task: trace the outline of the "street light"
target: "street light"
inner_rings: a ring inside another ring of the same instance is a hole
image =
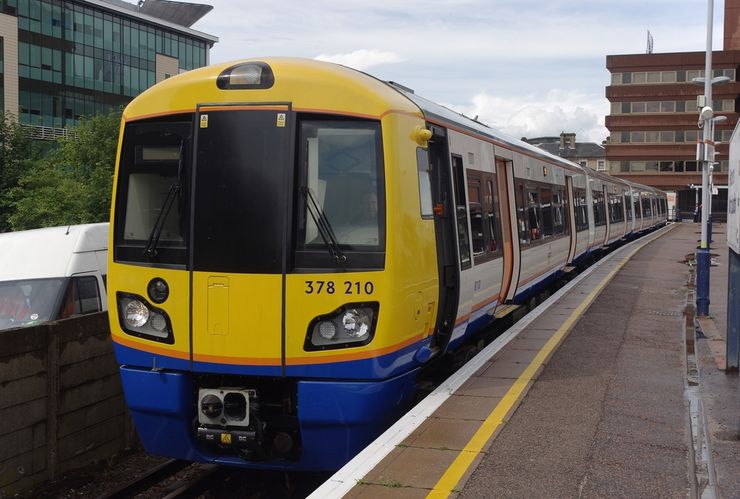
[[[710,85],[720,84],[728,82],[732,80],[726,76],[720,76],[716,77],[713,77],[710,82]],[[696,77],[691,79],[691,83],[704,86],[705,82],[705,77]]]
[[[696,315],[701,316],[709,316],[710,264],[710,257],[708,243],[708,207],[711,202],[711,195],[708,197],[709,181],[709,165],[712,159],[709,155],[709,150],[708,146],[711,142],[711,120],[714,116],[712,109],[712,85],[716,78],[708,78],[712,73],[712,39],[713,17],[713,0],[708,0],[705,67],[703,82],[704,86],[704,105],[700,113],[699,125],[703,127],[703,138],[701,146],[697,148],[697,160],[702,162],[702,198],[701,225],[701,236],[700,245],[696,252],[697,268],[697,274]]]

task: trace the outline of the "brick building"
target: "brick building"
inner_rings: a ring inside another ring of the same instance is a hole
[[[705,51],[697,52],[650,54],[610,55],[606,57],[606,66],[611,74],[611,84],[605,89],[611,108],[605,123],[610,133],[606,148],[607,170],[612,175],[675,192],[678,209],[685,215],[693,212],[695,205],[695,192],[691,186],[701,185],[701,164],[696,162],[696,143],[703,133],[698,127],[697,97],[703,94],[703,85],[692,84],[692,78],[704,77]],[[714,184],[719,187],[717,195],[713,196],[713,211],[718,218],[726,213],[729,140],[738,119],[740,88],[737,75],[740,64],[740,0],[725,0],[724,50],[712,52],[713,77],[726,75],[731,81],[714,85],[712,107],[716,116],[726,116],[726,121],[716,123],[714,135],[716,146]]]
[[[576,133],[570,133],[562,132],[559,137],[555,136],[545,137],[529,138],[523,137],[522,140],[547,151],[552,154],[568,159],[585,167],[588,167],[597,171],[605,171],[606,169],[604,146],[593,142],[576,142]]]

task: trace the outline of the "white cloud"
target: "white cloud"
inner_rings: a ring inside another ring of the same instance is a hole
[[[371,4],[342,0],[284,1],[277,4],[270,0],[239,2],[232,0],[208,0],[215,8],[193,27],[221,38],[210,53],[213,63],[249,57],[285,56],[314,57],[372,72],[377,78],[401,82],[434,101],[454,103],[453,107],[516,136],[558,135],[561,131],[576,131],[580,140],[602,141],[607,135],[602,119],[609,111],[603,90],[610,82],[605,55],[645,52],[647,28],[654,35],[656,52],[701,51],[705,50],[706,2],[682,2],[678,9],[675,0],[596,0],[549,1],[519,0],[388,0]],[[723,0],[715,3],[714,48],[722,48]]]
[[[315,57],[318,60],[340,64],[359,70],[363,71],[371,67],[383,64],[396,63],[405,61],[401,56],[393,52],[369,49],[360,49],[349,53],[341,54],[322,54]]]
[[[476,94],[470,103],[463,106],[448,106],[472,117],[478,116],[479,120],[515,137],[529,137],[556,136],[563,132],[576,132],[578,141],[590,141],[599,143],[606,138],[608,132],[603,123],[604,115],[608,113],[608,102],[603,97],[558,89],[551,89],[542,99],[532,95],[509,97],[491,96],[484,92]]]

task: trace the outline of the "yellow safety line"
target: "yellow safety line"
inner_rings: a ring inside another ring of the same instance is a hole
[[[504,422],[504,418],[520,398],[537,371],[546,361],[575,323],[619,270],[629,261],[634,254],[651,241],[645,243],[632,250],[596,287],[570,315],[547,342],[489,415],[453,462],[438,481],[426,497],[430,499],[444,498],[448,497],[475,459],[480,453],[493,434]]]

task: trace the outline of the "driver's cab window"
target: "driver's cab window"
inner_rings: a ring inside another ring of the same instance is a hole
[[[303,246],[323,245],[327,230],[333,232],[337,243],[347,249],[381,249],[384,245],[382,215],[383,197],[382,179],[378,175],[382,163],[379,124],[349,121],[303,121],[301,128],[301,146],[303,150],[306,176],[303,193],[306,198],[304,208],[305,230],[302,239]],[[326,229],[322,235],[322,224]]]

